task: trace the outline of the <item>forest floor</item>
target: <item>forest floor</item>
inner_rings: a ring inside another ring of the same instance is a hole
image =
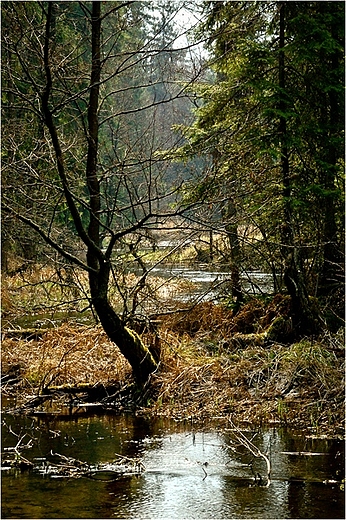
[[[163,319],[155,332],[142,334],[148,344],[159,341],[161,349],[160,366],[143,391],[135,393],[130,367],[117,348],[107,338],[101,327],[68,323],[37,333],[4,333],[2,344],[2,391],[21,412],[47,411],[53,406],[56,411],[68,405],[77,408],[96,400],[104,408],[181,419],[192,418],[196,420],[230,417],[239,424],[246,423],[253,425],[284,425],[294,428],[303,428],[319,434],[343,435],[345,414],[344,401],[345,351],[343,330],[316,338],[303,338],[298,342],[286,343],[281,340],[287,332],[288,323],[285,317],[287,298],[279,295],[269,305],[253,298],[236,316],[226,308],[207,302],[198,305],[188,313],[179,312]]]

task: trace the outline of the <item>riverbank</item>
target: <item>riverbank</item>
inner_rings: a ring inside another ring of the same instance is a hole
[[[252,302],[252,311],[247,309],[248,323],[245,314],[238,316],[238,331],[229,311],[207,302],[184,316],[179,313],[163,320],[158,331],[142,335],[146,342],[160,341],[161,357],[159,370],[152,377],[145,389],[139,393],[132,384],[130,367],[117,348],[107,338],[101,327],[93,326],[79,326],[69,323],[25,338],[4,336],[2,347],[2,373],[3,395],[16,398],[16,407],[26,407],[25,411],[44,411],[53,406],[55,410],[72,403],[76,409],[93,400],[105,407],[120,411],[130,410],[138,414],[184,419],[202,420],[232,416],[234,422],[255,425],[283,425],[307,429],[313,434],[344,435],[344,339],[342,331],[315,339],[307,338],[292,344],[284,344],[276,340],[268,327],[262,332],[254,332],[250,325],[257,306]],[[50,399],[33,399],[40,395],[48,395]],[[259,321],[265,316],[257,311]]]

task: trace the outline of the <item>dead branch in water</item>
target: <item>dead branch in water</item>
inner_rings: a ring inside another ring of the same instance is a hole
[[[242,433],[240,429],[235,426],[230,417],[228,420],[231,425],[236,437],[238,442],[243,445],[247,449],[248,449],[253,456],[257,458],[262,458],[266,462],[267,472],[267,481],[266,486],[267,488],[270,484],[271,466],[270,461],[266,455],[260,451],[258,447],[254,444]]]
[[[13,454],[12,458],[8,460],[3,460],[2,463],[5,467],[8,463],[9,465],[15,467],[28,468],[33,466],[33,463],[26,458],[21,454],[22,450],[32,448],[33,446],[33,439],[26,433],[23,435],[15,433],[12,429],[11,425],[7,425],[4,421],[4,426],[7,426],[8,431],[12,434],[17,437],[18,440],[15,446],[12,446],[3,448],[4,452],[8,452],[9,454]],[[23,440],[29,437],[29,440],[25,445]]]

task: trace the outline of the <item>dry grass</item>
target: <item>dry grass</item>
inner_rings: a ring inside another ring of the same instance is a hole
[[[184,305],[180,303],[181,312],[177,312],[166,316],[164,320],[164,329],[172,331],[178,335],[185,334],[192,336],[197,333],[201,334],[206,333],[210,334],[212,332],[219,335],[219,337],[228,337],[233,325],[233,315],[232,311],[228,310],[224,307],[215,305],[211,302],[201,302],[191,309],[190,305],[186,303],[184,311]]]
[[[52,385],[78,385],[84,383],[109,385],[116,381],[122,381],[130,376],[131,370],[129,365],[115,345],[109,341],[101,327],[76,327],[67,324],[47,332],[43,335],[42,339],[29,341],[5,338],[2,343],[2,375],[7,374],[11,370],[19,375],[20,387],[30,387],[38,389]]]
[[[58,269],[54,267],[42,264],[41,268],[29,269],[23,272],[19,272],[12,276],[3,276],[1,289],[2,303],[2,316],[9,319],[32,314],[48,310],[52,313],[56,310],[71,310],[71,304],[74,311],[80,309],[86,306],[87,298],[86,298],[88,282],[87,273],[76,269]]]
[[[343,429],[344,413],[344,374],[345,366],[343,334],[326,336],[318,341],[304,340],[292,345],[271,344],[266,346],[258,344],[254,341],[242,348],[236,347],[229,341],[235,323],[230,311],[210,304],[202,304],[184,318],[180,314],[167,318],[159,332],[161,344],[161,362],[159,371],[152,376],[150,390],[144,394],[148,399],[142,409],[143,413],[179,418],[192,417],[196,419],[232,416],[239,422],[279,424],[283,423],[295,427],[312,427],[327,430]],[[15,387],[7,381],[3,391],[36,391],[50,385],[78,385],[82,383],[110,385],[116,382],[127,382],[131,376],[131,369],[116,347],[109,341],[100,327],[79,327],[66,324],[45,333],[42,339],[29,341],[4,338],[2,346],[2,374],[10,374],[19,381]],[[245,311],[252,316],[256,313],[258,323],[263,319],[254,304]],[[250,338],[255,339],[256,334],[248,334]],[[149,343],[151,339],[149,335],[145,340]]]
[[[186,312],[175,313],[165,319],[165,327],[170,329],[179,334],[184,333],[191,335],[198,333],[205,332],[213,334],[223,338],[227,341],[236,333],[249,334],[261,333],[268,329],[276,319],[289,316],[290,308],[290,300],[288,296],[277,294],[267,306],[261,299],[254,298],[250,299],[234,316],[233,311],[222,305],[216,305],[211,302],[201,302],[192,309],[186,304]],[[180,308],[184,307],[180,304]]]
[[[185,279],[177,278],[166,279],[149,275],[146,280],[145,285],[138,290],[141,278],[132,273],[129,273],[117,279],[121,286],[121,292],[128,302],[131,302],[136,292],[136,298],[140,306],[153,312],[159,308],[162,303],[174,298],[179,294],[192,292],[196,288],[196,284]],[[114,305],[119,300],[119,294],[115,286],[111,284],[110,299]]]
[[[155,377],[155,400],[151,405],[150,412],[160,415],[182,418],[188,416],[198,419],[225,416],[231,414],[239,421],[254,424],[287,424],[298,427],[307,426],[323,429],[339,429],[343,432],[344,410],[344,363],[342,338],[326,338],[324,343],[304,341],[290,346],[273,345],[269,348],[255,346],[233,352],[220,349],[216,354],[210,351],[207,337],[191,339],[188,335],[179,340],[166,330],[164,338],[165,346],[162,356],[162,369]],[[336,343],[331,348],[330,341]]]
[[[59,312],[69,313],[83,310],[89,306],[89,295],[88,276],[86,272],[75,268],[68,270],[62,268],[58,269],[51,266],[36,267],[33,271],[29,269],[11,276],[3,276],[1,289],[2,309],[2,318],[15,323],[18,318],[23,322],[30,322],[32,316],[44,313],[48,314],[53,318]],[[111,279],[109,286],[109,298],[112,305],[116,308],[118,312],[122,312],[125,300],[127,308],[131,308],[134,301],[145,311],[154,312],[162,305],[179,294],[192,292],[197,285],[185,279],[174,278],[167,280],[160,277],[148,276],[144,285],[141,284],[141,277],[131,273],[115,272],[115,279]]]

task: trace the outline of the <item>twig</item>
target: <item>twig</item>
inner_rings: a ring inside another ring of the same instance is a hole
[[[266,486],[267,488],[270,484],[271,466],[270,461],[266,455],[260,451],[258,447],[251,442],[234,424],[229,417],[229,422],[234,430],[236,431],[238,437],[238,441],[249,450],[254,457],[258,458],[262,458],[265,460],[267,468],[267,482]]]

